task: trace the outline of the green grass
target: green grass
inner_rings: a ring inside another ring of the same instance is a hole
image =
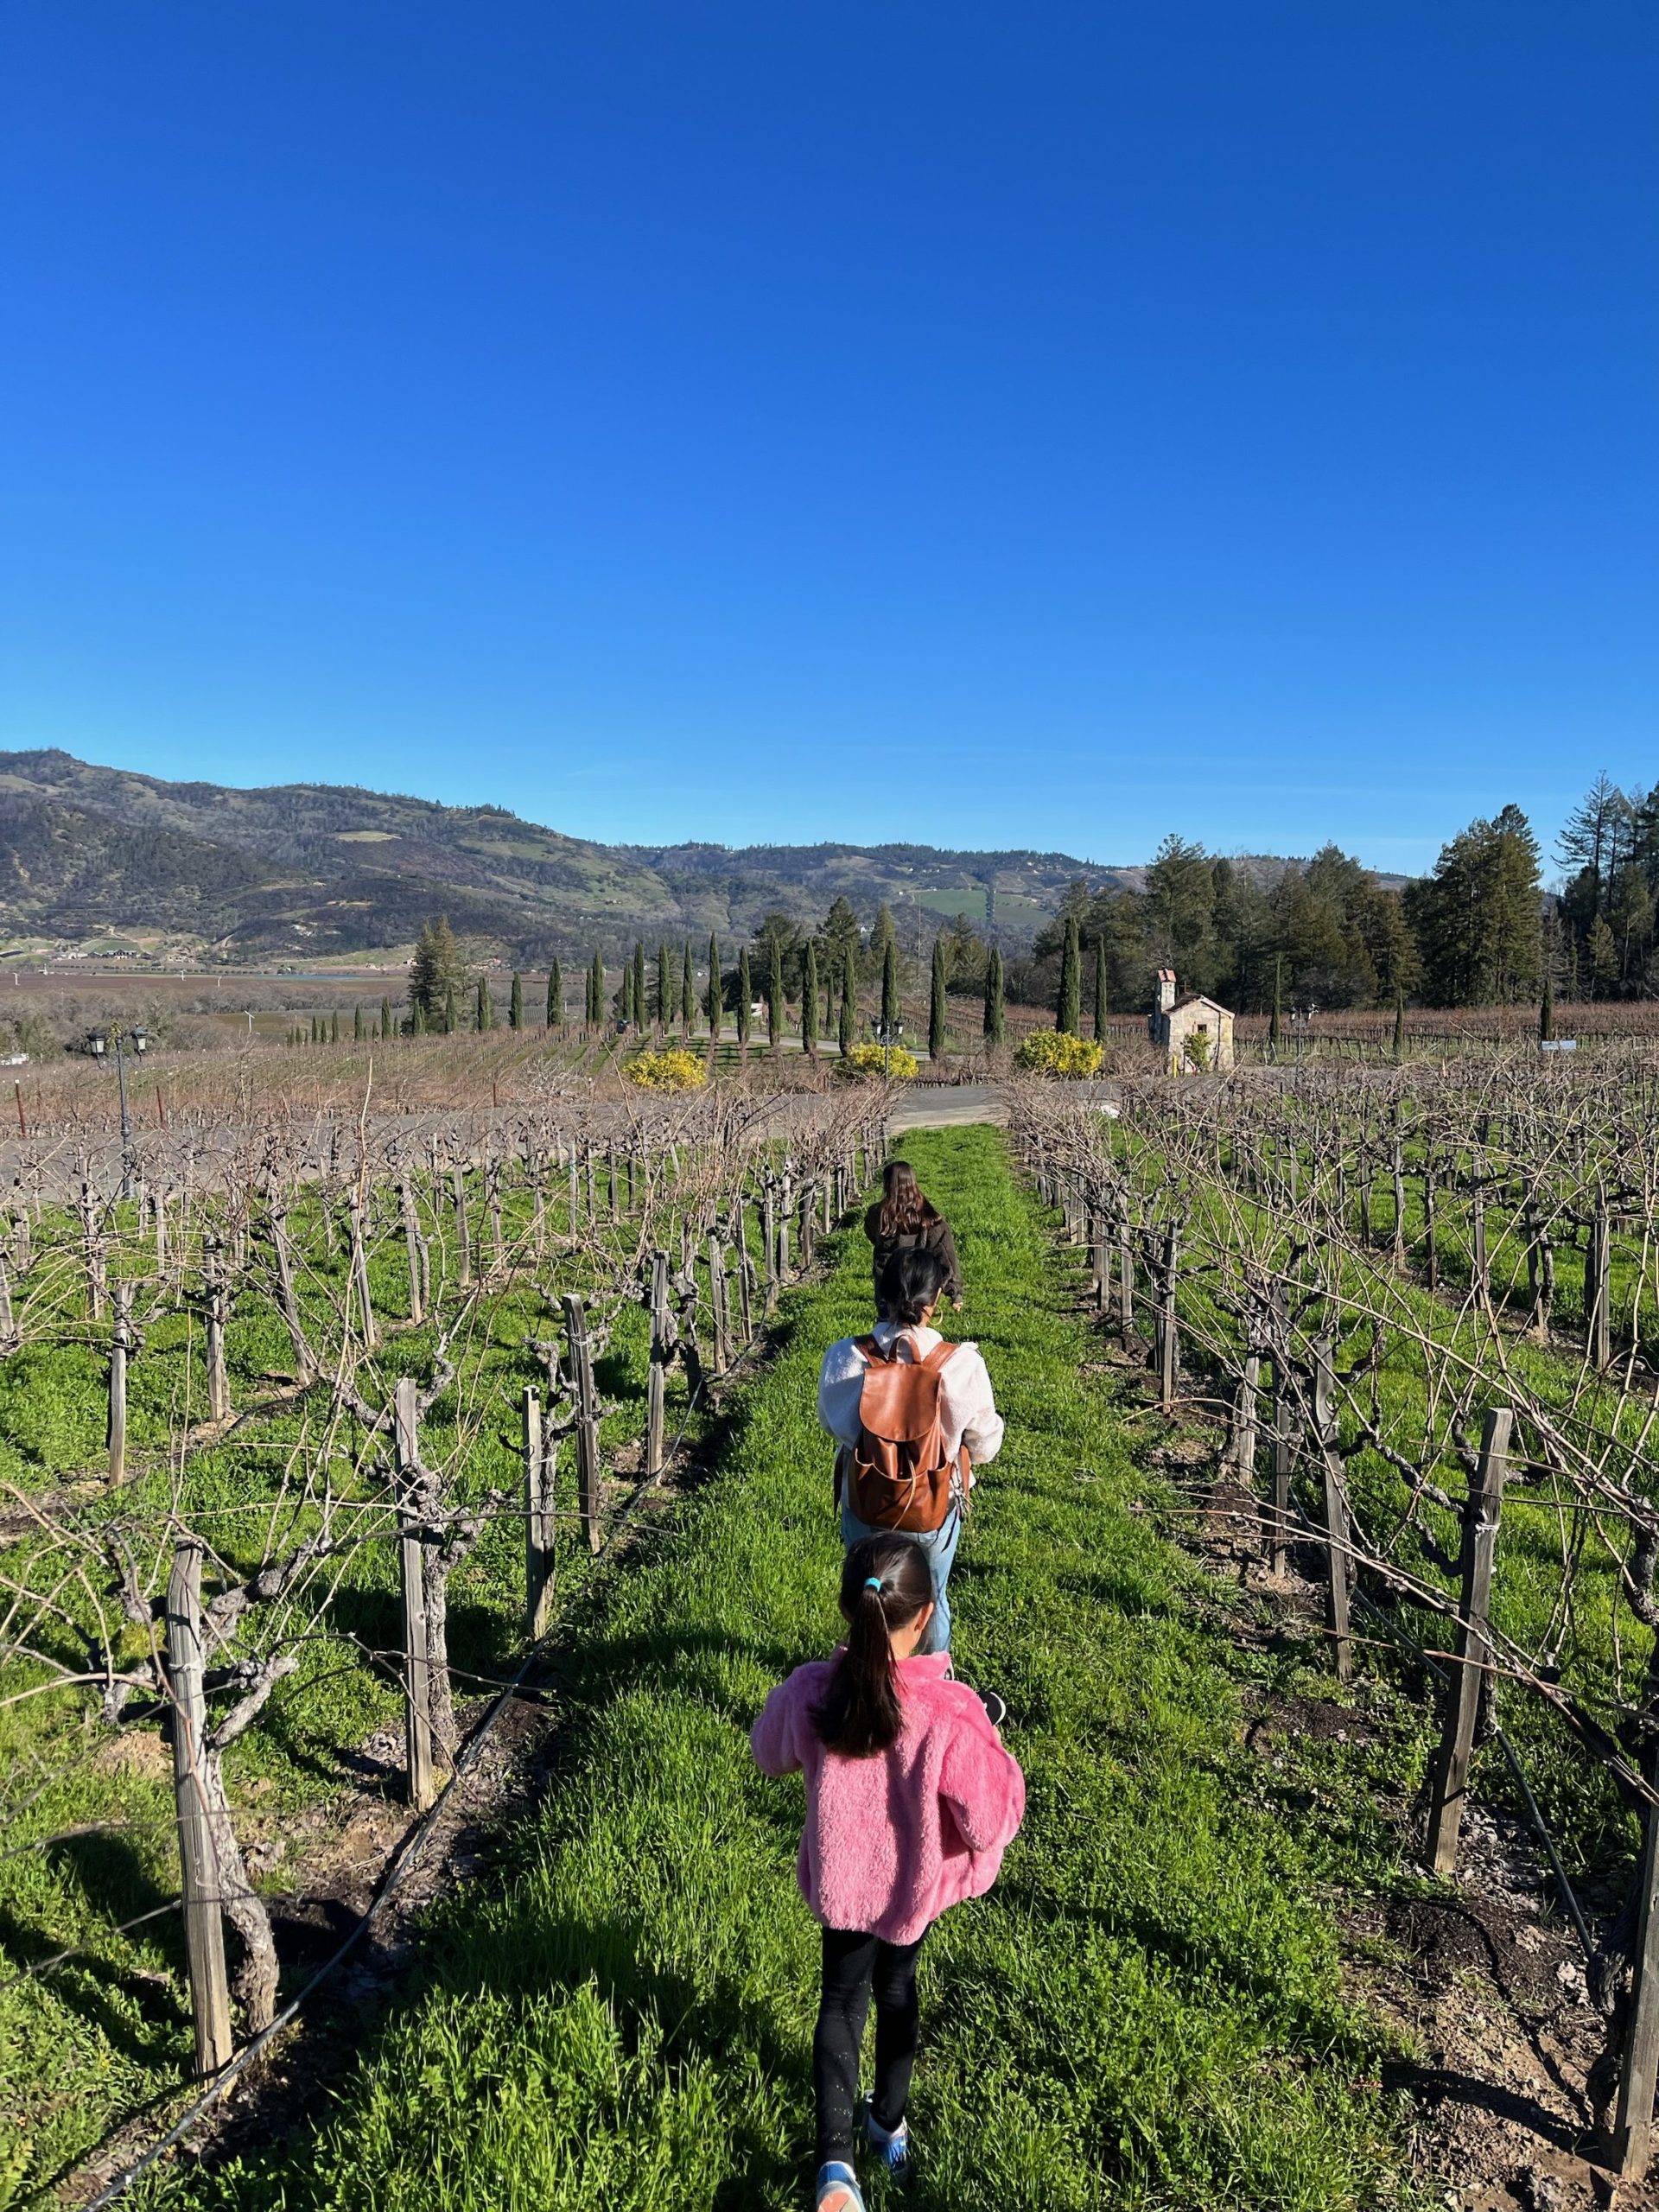
[[[1037,1213],[1011,1179],[999,1138],[979,1128],[912,1139],[906,1149],[958,1230],[971,1293],[966,1319],[987,1351],[1010,1430],[963,1546],[954,1584],[959,1665],[1010,1700],[1009,1739],[1029,1776],[1028,1818],[990,1897],[946,1915],[923,1952],[924,2051],[913,2103],[919,2208],[1261,2207],[1283,2211],[1399,2202],[1394,2113],[1376,2085],[1381,2034],[1343,2001],[1322,1881],[1385,1875],[1387,1841],[1338,1809],[1304,1827],[1240,1744],[1236,1663],[1211,1585],[1128,1503],[1142,1488],[1125,1422],[1079,1370],[1089,1345]],[[739,1398],[717,1469],[645,1553],[603,1573],[569,1618],[563,1759],[543,1808],[507,1840],[502,1882],[451,1901],[424,1930],[420,1978],[345,2074],[335,2103],[280,2146],[220,2174],[168,2177],[150,2194],[168,2205],[538,2212],[556,2207],[785,2207],[804,2202],[812,2145],[809,2050],[817,1993],[817,1935],[792,1879],[801,1791],[753,1770],[746,1732],[771,1685],[833,1642],[838,1552],[813,1385],[823,1344],[867,1321],[868,1247],[847,1236],[832,1278],[786,1297],[780,1356]]]

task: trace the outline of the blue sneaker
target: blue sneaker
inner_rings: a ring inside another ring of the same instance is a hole
[[[885,2170],[893,2180],[902,2182],[907,2178],[910,2145],[906,2121],[901,2120],[897,2128],[890,2132],[883,2128],[867,2108],[866,2116],[866,2131],[870,2147]]]
[[[853,2168],[843,2162],[831,2160],[818,2169],[815,2193],[815,2212],[866,2212],[865,2202]]]

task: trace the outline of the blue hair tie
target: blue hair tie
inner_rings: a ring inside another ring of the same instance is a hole
[[[882,1587],[881,1579],[877,1575],[866,1578],[864,1587],[868,1590],[873,1590],[879,1592]]]

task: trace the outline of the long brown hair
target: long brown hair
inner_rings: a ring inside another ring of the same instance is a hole
[[[883,1192],[878,1212],[878,1230],[883,1237],[915,1234],[936,1212],[919,1188],[912,1166],[902,1160],[889,1160],[884,1171]]]
[[[931,1573],[925,1548],[912,1537],[892,1532],[862,1538],[845,1554],[839,1606],[849,1632],[823,1696],[810,1716],[826,1748],[849,1758],[865,1758],[886,1750],[897,1740],[902,1724],[890,1634],[910,1624],[934,1597]]]

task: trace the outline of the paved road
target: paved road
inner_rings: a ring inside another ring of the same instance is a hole
[[[1001,1125],[1007,1122],[1007,1103],[1000,1085],[992,1083],[906,1089],[887,1122],[891,1135],[910,1129],[960,1126],[988,1122]]]

